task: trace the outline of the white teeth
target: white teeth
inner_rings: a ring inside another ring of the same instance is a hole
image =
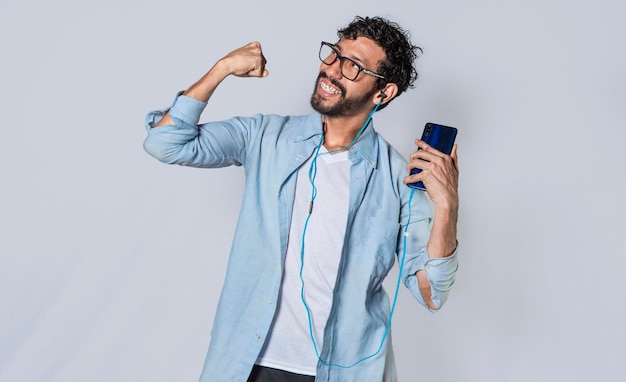
[[[320,85],[323,90],[328,93],[335,94],[341,94],[341,91],[329,86],[323,82],[320,82]]]

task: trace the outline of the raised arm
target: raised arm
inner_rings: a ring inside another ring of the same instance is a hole
[[[456,144],[449,156],[433,148],[421,140],[415,140],[419,149],[411,154],[409,163],[407,167],[409,171],[414,168],[422,169],[420,173],[405,177],[405,184],[422,181],[434,206],[435,212],[429,241],[427,245],[427,251],[430,258],[442,258],[450,256],[455,252],[457,245],[457,223],[459,202],[458,191],[458,180],[457,149]],[[431,298],[431,286],[425,271],[417,271],[418,283],[423,299],[431,309],[438,309]]]
[[[269,73],[265,66],[267,62],[262,52],[261,44],[258,42],[252,42],[231,52],[221,59],[201,78],[187,89],[183,94],[184,95],[206,103],[210,98],[215,90],[224,79],[230,75],[234,75],[240,77],[267,77]],[[164,116],[154,127],[175,124],[167,112]]]

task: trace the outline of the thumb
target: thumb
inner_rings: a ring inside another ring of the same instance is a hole
[[[457,148],[457,144],[454,144],[450,155],[453,161],[454,166],[458,169],[458,165]]]

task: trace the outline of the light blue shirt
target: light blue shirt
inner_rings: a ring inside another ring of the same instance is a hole
[[[209,348],[200,381],[246,381],[272,323],[279,294],[293,206],[297,170],[313,153],[321,137],[322,127],[320,115],[295,116],[257,115],[197,125],[206,104],[185,96],[178,96],[169,110],[175,124],[152,129],[168,109],[149,113],[146,120],[147,136],[143,148],[151,155],[164,163],[198,167],[243,166],[245,173],[245,191],[223,288],[218,305]],[[383,280],[404,250],[404,230],[409,217],[408,203],[411,189],[402,183],[407,174],[405,159],[375,132],[372,122],[349,152],[351,162],[349,207],[346,231],[330,314],[326,325],[320,357],[328,364],[318,363],[316,381],[396,381],[396,374],[390,335],[385,341],[380,352],[374,357],[357,362],[379,350],[389,318],[390,301],[382,286]],[[425,270],[432,286],[432,299],[439,308],[444,303],[453,284],[457,268],[457,253],[442,259],[429,259],[426,248],[430,233],[433,210],[425,192],[415,191],[412,201],[402,280],[419,302],[424,305],[415,274],[418,270]]]

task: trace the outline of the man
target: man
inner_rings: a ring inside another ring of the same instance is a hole
[[[456,149],[448,156],[419,141],[409,164],[374,131],[371,116],[412,85],[417,76],[413,64],[417,49],[398,25],[382,18],[356,18],[345,28],[338,31],[339,41],[334,44],[323,42],[320,49],[320,70],[310,102],[316,113],[305,116],[260,115],[198,125],[200,115],[217,86],[228,76],[265,77],[269,75],[260,44],[255,41],[224,56],[198,81],[177,97],[170,109],[150,113],[147,118],[148,136],[144,144],[145,150],[161,162],[200,167],[244,166],[246,186],[240,215],[201,381],[394,381],[396,377],[390,333],[391,307],[382,283],[398,255],[402,281],[427,308],[435,312],[446,299],[457,269],[456,224],[458,207]],[[428,192],[414,191],[405,184],[420,181],[424,182]],[[421,173],[407,177],[407,169],[420,168]]]

